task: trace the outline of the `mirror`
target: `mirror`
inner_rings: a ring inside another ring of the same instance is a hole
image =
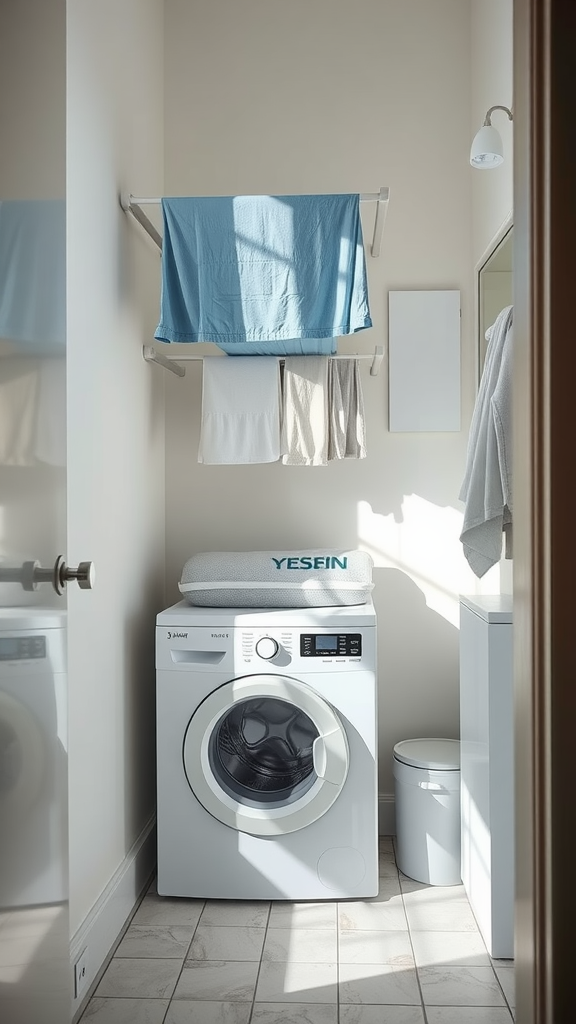
[[[500,234],[492,249],[478,267],[478,354],[479,380],[483,369],[487,346],[485,334],[503,308],[513,303],[513,228],[511,222]]]

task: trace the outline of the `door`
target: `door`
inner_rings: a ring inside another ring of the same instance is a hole
[[[232,680],[211,693],[196,710],[189,723],[183,745],[184,768],[190,788],[209,813],[230,827],[254,835],[267,836],[284,834],[305,828],[320,818],[332,805],[344,786],[349,766],[348,745],[344,728],[336,712],[316,691],[297,680],[280,675],[255,675]]]
[[[576,49],[576,5],[558,0],[518,0],[514,4],[514,192],[515,214],[514,273],[515,330],[514,421],[514,650],[516,743],[516,1016],[519,1024],[569,1024],[574,1019],[573,942],[575,903],[571,880],[574,860],[573,794],[572,788],[576,707],[574,640],[573,461],[574,380],[576,372],[573,297],[576,262],[574,243],[574,88],[571,75]]]
[[[64,1024],[70,1016],[69,934],[67,899],[67,769],[65,638],[66,614],[63,563],[57,556],[65,550],[66,523],[65,324],[65,0],[7,0],[0,9],[0,1020],[16,1024]]]

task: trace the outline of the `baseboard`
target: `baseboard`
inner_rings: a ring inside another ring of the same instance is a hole
[[[395,799],[393,794],[380,793],[378,799],[378,827],[379,835],[396,835],[395,812]]]
[[[70,945],[71,968],[73,973],[74,965],[83,950],[87,950],[86,963],[87,981],[80,995],[76,998],[72,979],[73,1002],[72,1007],[72,1024],[78,1020],[109,962],[111,956],[154,870],[156,862],[156,816],[152,815],[121,864],[72,938]]]

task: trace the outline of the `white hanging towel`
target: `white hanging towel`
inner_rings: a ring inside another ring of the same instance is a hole
[[[285,465],[306,466],[326,465],[328,458],[328,406],[327,402],[328,380],[328,356],[286,357],[284,371],[282,448],[284,453],[282,461]]]
[[[481,577],[500,559],[502,551],[502,530],[512,522],[512,447],[511,429],[512,367],[512,319],[513,309],[511,305],[502,311],[486,335],[489,341],[486,358],[470,429],[465,477],[459,497],[465,504],[463,527],[460,538],[465,556],[476,576]]]
[[[198,461],[206,464],[221,465],[267,463],[280,459],[280,412],[279,367],[277,359],[272,357],[239,356],[235,357],[206,357],[203,361],[202,419]]]
[[[362,459],[366,457],[366,433],[362,387],[358,360],[354,358],[344,359],[331,359],[329,370],[329,429],[328,460],[349,459]]]
[[[30,466],[35,464],[35,451],[39,385],[38,358],[13,356],[3,358],[0,362],[0,466]]]

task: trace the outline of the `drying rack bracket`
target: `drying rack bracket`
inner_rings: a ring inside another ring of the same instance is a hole
[[[120,198],[120,205],[125,212],[131,214],[152,239],[160,251],[162,250],[162,236],[146,214],[142,211],[142,206],[149,205],[159,205],[162,200],[158,197],[137,197],[129,193],[121,193]],[[377,193],[360,193],[360,202],[376,202],[376,207],[373,234],[370,252],[372,257],[377,258],[380,254],[384,225],[388,208],[390,193],[389,187],[383,185]]]
[[[201,362],[205,358],[229,358],[225,355],[219,356],[185,355],[179,356],[175,359],[171,359],[165,356],[153,346],[145,345],[143,349],[143,357],[145,361],[156,364],[180,377],[185,376],[185,368],[180,363],[191,361]],[[373,354],[362,353],[338,354],[327,357],[331,359],[357,359],[364,360],[371,359],[370,376],[377,376],[384,357],[384,346],[375,346]],[[283,361],[282,357],[273,356],[268,358],[278,358]],[[249,356],[239,358],[250,358]]]

